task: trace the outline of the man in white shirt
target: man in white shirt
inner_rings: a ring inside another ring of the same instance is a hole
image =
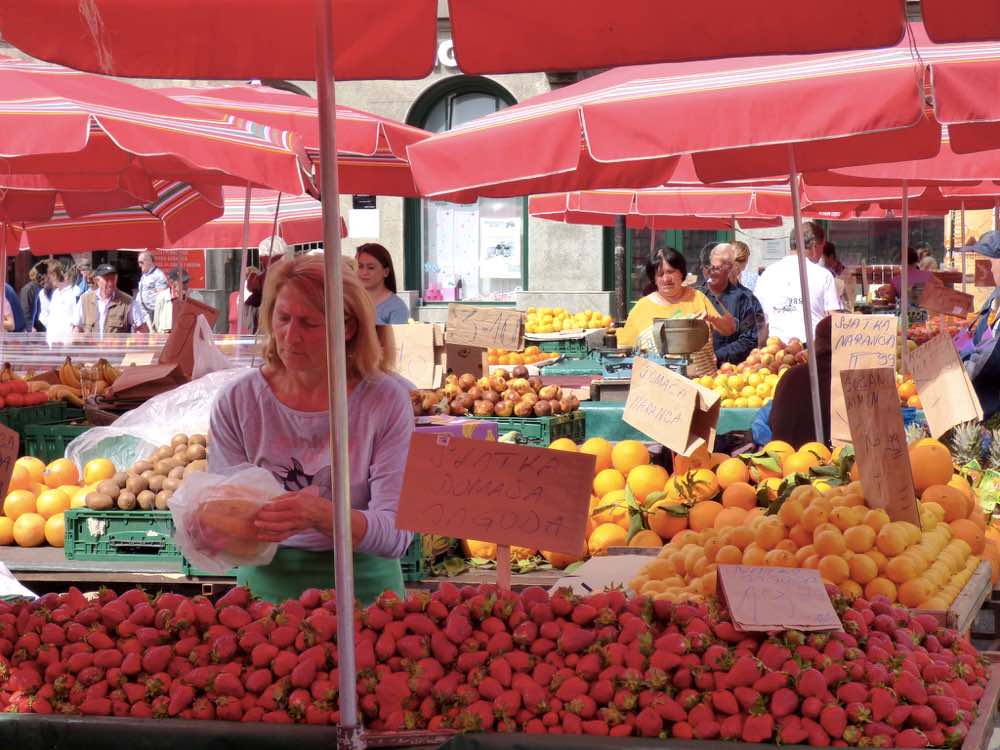
[[[155,265],[155,260],[152,252],[144,251],[138,255],[138,263],[142,272],[136,293],[136,299],[141,307],[146,321],[151,322],[154,318],[156,298],[161,292],[167,290],[168,283],[164,272]]]
[[[79,332],[96,333],[100,339],[107,333],[129,333],[132,325],[130,313],[133,301],[131,297],[117,289],[117,270],[109,264],[101,264],[94,272],[97,282],[97,289],[83,294],[77,302],[75,328]]]
[[[778,337],[787,344],[792,338],[805,342],[805,325],[803,317],[803,297],[799,275],[796,237],[793,231],[790,243],[791,249],[789,255],[767,267],[759,279],[754,292],[760,303],[768,322],[769,334]],[[822,254],[825,241],[825,233],[817,222],[807,221],[803,225],[810,308],[814,328],[825,316],[842,309],[833,275],[817,263]]]

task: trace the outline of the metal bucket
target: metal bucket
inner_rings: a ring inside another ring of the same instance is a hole
[[[665,319],[655,321],[654,325],[658,327],[658,342],[662,349],[662,354],[671,354],[675,355],[690,354],[699,351],[709,340],[710,330],[708,324],[704,321],[696,319]]]

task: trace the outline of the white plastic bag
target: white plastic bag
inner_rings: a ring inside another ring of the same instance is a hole
[[[169,503],[175,527],[174,542],[185,557],[196,567],[212,573],[222,573],[234,567],[266,565],[272,561],[278,545],[257,540],[253,519],[257,512],[273,498],[286,492],[269,471],[258,467],[247,467],[228,477],[204,472],[190,475],[171,498]]]
[[[92,428],[75,439],[67,446],[66,455],[81,468],[89,460],[100,457],[109,458],[118,468],[125,469],[155,451],[158,446],[170,444],[172,436],[178,434],[208,434],[211,410],[218,393],[232,381],[247,374],[251,368],[234,368],[212,373],[154,397],[118,418],[113,425]]]
[[[210,373],[231,369],[235,366],[222,352],[215,344],[213,340],[213,330],[204,316],[199,314],[196,321],[195,329],[193,333],[193,357],[192,380],[196,380]]]

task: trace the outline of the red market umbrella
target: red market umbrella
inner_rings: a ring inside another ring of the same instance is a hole
[[[946,43],[973,41],[1000,40],[1000,6],[993,0],[921,0],[921,10],[923,22],[929,36],[935,43]]]
[[[340,188],[344,193],[415,197],[419,195],[413,183],[406,154],[407,146],[430,136],[430,132],[343,105],[336,108],[336,131]],[[188,105],[220,113],[225,113],[300,135],[307,154],[318,169],[320,140],[317,101],[306,96],[258,85],[243,86],[159,89],[159,92]]]

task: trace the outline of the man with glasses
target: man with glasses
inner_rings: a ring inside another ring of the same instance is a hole
[[[730,335],[724,335],[712,328],[713,345],[719,364],[727,362],[737,364],[742,363],[758,344],[758,328],[764,324],[763,310],[751,291],[740,285],[731,283],[730,277],[735,260],[735,248],[730,243],[720,243],[704,250],[702,257],[703,272],[705,280],[700,289],[722,314],[727,314],[735,319],[735,331]]]

